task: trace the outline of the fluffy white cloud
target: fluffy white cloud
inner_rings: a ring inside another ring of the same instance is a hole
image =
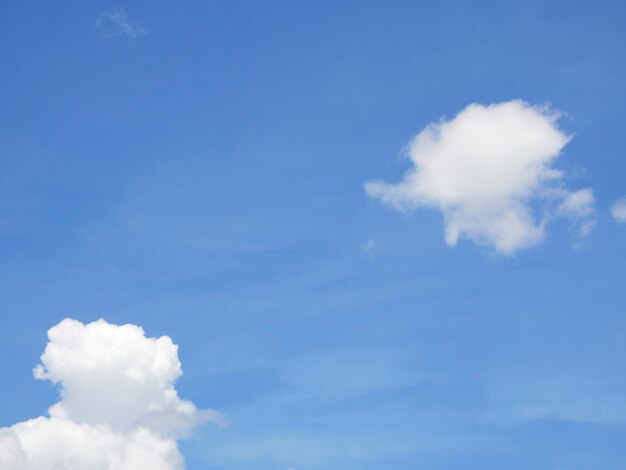
[[[175,380],[182,375],[177,348],[169,337],[147,338],[140,327],[132,325],[116,326],[101,320],[85,325],[75,320],[66,319],[48,331],[49,341],[34,374],[36,378],[49,380],[60,386],[61,400],[49,409],[49,417],[41,417],[0,429],[0,468],[8,470],[51,470],[55,469],[126,470],[145,468],[164,470],[182,469],[185,465],[177,448],[176,439],[187,433],[194,426],[208,420],[220,421],[220,414],[211,410],[197,410],[193,403],[180,399],[174,387]]]
[[[13,426],[0,432],[0,467],[4,470],[56,470],[60,469],[75,470],[136,470],[146,468],[161,470],[184,469],[184,462],[173,439],[167,439],[145,428],[141,428],[128,433],[113,432],[106,424],[97,426],[76,423],[67,419],[39,417]]]
[[[615,202],[611,207],[611,212],[614,219],[618,222],[622,223],[626,223],[626,197],[623,197]]]
[[[466,238],[504,254],[510,254],[519,249],[532,246],[543,239],[546,224],[553,217],[559,215],[576,218],[581,224],[580,233],[584,236],[594,224],[593,193],[589,188],[571,193],[562,186],[562,173],[552,166],[571,138],[557,127],[558,113],[546,107],[531,106],[519,99],[487,106],[472,103],[450,120],[431,124],[421,131],[408,146],[408,155],[414,165],[398,184],[390,184],[378,180],[368,182],[365,186],[368,194],[399,210],[408,211],[421,207],[431,207],[439,210],[444,217],[445,240],[450,245],[455,245],[459,238]]]

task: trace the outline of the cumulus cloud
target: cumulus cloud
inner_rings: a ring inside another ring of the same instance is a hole
[[[195,426],[208,420],[221,421],[221,414],[211,410],[199,410],[189,401],[180,399],[174,386],[175,380],[182,375],[177,347],[169,337],[147,338],[140,327],[132,325],[116,326],[101,320],[86,325],[76,320],[66,319],[48,331],[49,341],[34,372],[36,379],[49,380],[60,387],[60,401],[48,409],[48,417],[40,417],[5,428],[0,428],[0,467],[4,470],[48,470],[59,469],[128,470],[142,468],[169,470],[184,468],[184,463],[175,440],[185,435]]]
[[[76,423],[66,419],[40,417],[13,426],[7,430],[0,430],[0,461],[2,470],[55,470],[59,469],[76,470],[90,469],[97,470],[135,470],[143,468],[162,470],[184,469],[184,463],[174,440],[164,438],[147,429],[139,429],[127,434],[113,431],[106,425],[95,426]]]
[[[611,213],[615,221],[622,223],[626,223],[626,197],[622,197],[614,203],[611,207]]]
[[[139,24],[131,22],[126,11],[122,8],[117,8],[111,10],[105,11],[100,14],[96,20],[96,28],[103,38],[108,38],[124,36],[134,39],[138,38],[147,34],[147,29],[143,26]]]
[[[563,147],[572,139],[556,126],[561,114],[547,107],[532,106],[520,99],[491,105],[471,104],[450,120],[430,124],[419,133],[408,146],[408,153],[413,165],[398,184],[390,184],[379,180],[367,182],[365,187],[368,194],[401,211],[409,211],[422,207],[434,208],[443,213],[445,240],[452,247],[462,237],[503,254],[511,254],[520,249],[535,245],[544,238],[546,224],[557,215],[573,218],[579,225],[581,235],[589,234],[594,222],[593,191],[587,188],[572,193],[563,187],[563,173],[553,166]]]

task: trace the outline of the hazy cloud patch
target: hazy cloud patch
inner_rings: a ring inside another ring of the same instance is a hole
[[[121,8],[115,8],[101,13],[96,20],[96,29],[103,38],[108,38],[125,36],[134,39],[141,37],[147,34],[148,30],[141,24],[131,22],[125,9]]]
[[[614,220],[620,223],[626,223],[626,197],[622,197],[614,203],[611,207],[611,213]]]
[[[491,402],[485,416],[488,420],[499,421],[532,421],[549,419],[579,423],[618,424],[623,425],[626,421],[626,405],[622,399],[626,385],[626,381],[617,374],[606,376],[591,370],[576,370],[575,374],[564,365],[561,371],[522,371],[508,370],[495,380],[488,384],[487,388]]]

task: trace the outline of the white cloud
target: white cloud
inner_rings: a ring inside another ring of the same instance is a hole
[[[562,172],[552,166],[571,137],[558,128],[557,121],[560,115],[547,107],[532,106],[520,100],[489,105],[471,104],[450,120],[430,124],[415,137],[408,147],[408,154],[413,164],[400,183],[390,184],[379,180],[367,182],[365,187],[368,194],[399,210],[408,211],[421,207],[431,207],[440,211],[444,219],[445,241],[452,246],[461,238],[466,238],[504,254],[511,254],[520,249],[535,245],[544,238],[546,223],[556,215],[572,217],[581,223],[580,234],[589,233],[594,215],[592,190],[588,188],[571,193],[562,186]]]
[[[622,223],[626,223],[626,197],[622,197],[622,198],[616,201],[611,207],[611,213],[614,219],[618,222]]]
[[[184,463],[174,440],[166,439],[147,429],[141,428],[129,433],[114,432],[106,425],[95,426],[87,424],[79,424],[66,419],[42,417],[16,424],[9,429],[0,431],[0,461],[2,470],[55,470],[59,469],[76,470],[90,469],[97,470],[134,470],[145,468],[160,470],[184,469]]]
[[[135,24],[131,23],[127,14],[123,8],[118,8],[106,11],[105,11],[100,14],[96,20],[96,28],[102,37],[109,38],[113,37],[126,36],[133,39],[146,35],[148,31],[144,26],[136,23]]]
[[[590,188],[587,188],[573,192],[561,191],[562,201],[558,208],[557,213],[560,215],[576,219],[578,232],[580,236],[584,237],[590,234],[595,226],[596,222],[595,215],[595,198],[593,192]]]
[[[207,420],[219,421],[222,415],[212,410],[197,410],[193,403],[179,398],[173,383],[182,375],[177,348],[169,337],[147,338],[140,327],[132,325],[116,326],[101,320],[85,325],[75,320],[66,319],[48,331],[49,341],[34,374],[36,378],[51,381],[60,386],[61,400],[49,409],[49,417],[41,417],[0,429],[0,468],[10,470],[92,469],[96,470],[149,468],[160,470],[182,469],[185,465],[177,448],[176,439],[186,434],[195,426]]]
[[[559,211],[564,214],[576,217],[588,217],[594,215],[594,208],[595,200],[592,189],[586,188],[575,192],[564,193],[562,202],[559,207]]]

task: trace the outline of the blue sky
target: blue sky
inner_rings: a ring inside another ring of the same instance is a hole
[[[189,469],[558,469],[623,468],[626,464],[626,296],[626,226],[613,220],[609,207],[625,194],[626,56],[626,9],[621,2],[151,2],[7,2],[0,5],[0,104],[0,370],[0,427],[41,415],[59,396],[55,387],[33,380],[32,372],[46,344],[46,331],[64,318],[141,325],[150,337],[169,335],[178,346],[184,374],[177,382],[178,393],[202,408],[214,408],[229,417],[228,427],[208,423],[179,444]],[[401,214],[367,195],[364,184],[374,178],[397,183],[410,165],[402,156],[406,145],[429,123],[451,118],[471,103],[493,104],[515,99],[560,111],[559,127],[572,138],[555,164],[569,189],[594,188],[596,225],[592,233],[580,240],[568,219],[554,218],[540,243],[506,256],[466,238],[448,247],[440,211],[425,207]],[[121,7],[131,31],[114,22],[102,26]]]

